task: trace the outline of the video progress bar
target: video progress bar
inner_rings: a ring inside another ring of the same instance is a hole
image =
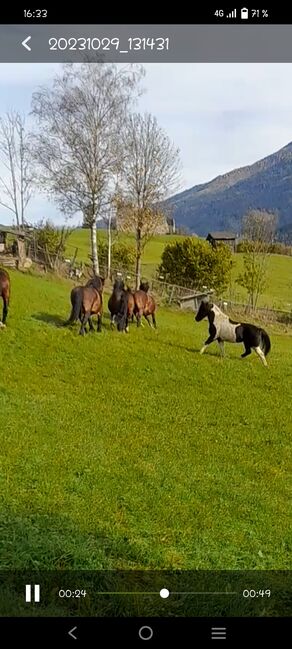
[[[95,595],[122,595],[159,596],[162,598],[166,598],[172,595],[181,595],[185,596],[192,595],[206,595],[210,596],[225,595],[238,595],[238,592],[224,591],[214,591],[210,592],[206,591],[196,591],[192,592],[178,591],[168,591],[167,589],[163,589],[160,591],[124,591],[97,591]]]

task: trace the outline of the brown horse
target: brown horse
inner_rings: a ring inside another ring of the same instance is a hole
[[[116,315],[117,321],[117,325],[118,331],[128,332],[129,330],[128,323],[129,325],[129,320],[133,321],[133,315],[135,304],[134,300],[134,296],[131,290],[128,288],[123,291],[120,302],[119,309]]]
[[[7,318],[10,295],[10,278],[8,274],[4,269],[0,269],[0,297],[2,297],[3,301],[3,312],[2,323],[0,320],[0,327],[6,327],[5,323]]]
[[[124,331],[128,332],[128,320],[133,318],[134,304],[134,297],[130,289],[125,289],[123,279],[117,279],[114,284],[113,290],[108,302],[108,307],[111,317],[111,326],[113,329],[115,320],[117,321],[117,327],[119,331]]]
[[[96,276],[89,280],[85,286],[74,287],[71,292],[71,299],[72,309],[69,319],[66,323],[66,325],[73,324],[78,318],[81,322],[80,335],[84,335],[86,331],[86,326],[88,321],[90,330],[94,329],[91,318],[91,315],[97,315],[97,331],[101,332],[103,301],[102,294],[104,282],[103,278]]]
[[[155,315],[156,305],[153,297],[148,294],[149,286],[148,282],[141,282],[138,291],[135,291],[134,296],[134,314],[137,320],[137,326],[143,326],[141,321],[143,315],[150,326],[154,326],[156,329],[156,320]],[[149,319],[150,315],[152,318],[152,325]]]

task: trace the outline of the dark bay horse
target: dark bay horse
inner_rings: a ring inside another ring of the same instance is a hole
[[[245,348],[245,352],[241,355],[242,359],[251,354],[252,349],[256,352],[263,364],[267,366],[266,357],[271,348],[271,344],[270,339],[266,331],[259,327],[248,323],[239,323],[233,321],[214,304],[208,301],[203,300],[200,305],[198,312],[194,319],[198,322],[208,317],[209,325],[209,336],[200,351],[203,354],[207,346],[217,340],[222,356],[224,352],[224,342],[243,343]]]
[[[125,289],[124,282],[122,279],[116,279],[113,288],[113,290],[108,302],[108,307],[111,317],[111,327],[113,327],[116,320],[117,322],[117,327],[119,331],[128,331],[128,323],[129,319],[132,319],[134,308],[134,297],[130,289]]]
[[[149,288],[148,282],[141,282],[138,291],[135,291],[134,296],[134,314],[137,320],[137,326],[141,325],[142,316],[144,316],[150,326],[154,326],[156,329],[156,321],[155,314],[156,306],[154,298],[148,294]],[[152,318],[152,325],[149,319],[150,315]]]
[[[135,304],[134,300],[134,296],[130,288],[128,288],[123,291],[121,298],[119,310],[117,314],[117,327],[119,331],[124,331],[128,333],[129,329],[128,325],[130,320],[133,321],[133,315]]]
[[[88,281],[85,286],[78,286],[73,288],[71,292],[71,299],[72,309],[69,319],[66,323],[66,325],[72,324],[79,319],[81,323],[80,334],[83,335],[86,331],[86,326],[88,321],[90,330],[94,329],[91,318],[91,315],[97,315],[97,331],[101,331],[103,300],[102,293],[105,279],[98,276],[95,276]]]
[[[0,327],[5,327],[6,319],[7,319],[9,302],[10,296],[10,278],[8,274],[4,269],[0,268],[0,296],[3,300],[3,312],[2,323],[0,320]]]

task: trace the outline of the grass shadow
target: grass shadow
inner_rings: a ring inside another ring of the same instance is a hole
[[[41,312],[40,313],[34,314],[33,313],[32,318],[38,321],[44,322],[53,326],[58,327],[62,327],[66,325],[67,320],[61,317],[61,316],[57,314],[53,314]]]
[[[171,342],[169,341],[165,341],[160,338],[159,340],[153,339],[160,344],[159,345],[170,347],[175,349],[179,349],[189,353],[194,354],[200,355],[200,348],[192,348],[188,347],[183,344]],[[221,357],[220,353],[214,346],[214,349],[209,349],[204,352],[204,357],[209,356],[218,358],[222,358],[222,360],[231,360],[235,361],[242,360],[240,356],[238,357],[231,356],[227,354],[223,357]]]

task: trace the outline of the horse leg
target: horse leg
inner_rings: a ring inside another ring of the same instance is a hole
[[[115,315],[111,315],[110,321],[110,325],[111,329],[114,329],[115,323]]]
[[[155,329],[157,328],[156,320],[155,315],[155,313],[152,313],[152,322]]]
[[[265,366],[267,366],[267,362],[263,351],[262,350],[259,346],[253,348],[256,353],[257,354],[264,365]]]
[[[85,328],[90,317],[90,311],[88,312],[86,312],[82,319],[81,327],[80,330],[79,334],[84,336],[86,329]]]
[[[138,328],[139,326],[144,327],[144,323],[143,325],[142,320],[143,310],[140,309],[136,315],[137,320],[137,324]]]
[[[102,331],[102,315],[103,314],[99,313],[97,315],[97,331],[100,332]]]
[[[149,326],[152,328],[152,325],[149,319],[149,315],[145,315],[144,313],[144,316]]]
[[[8,300],[3,295],[3,313],[2,322],[3,326],[5,326],[6,318],[7,320],[8,310]]]
[[[203,354],[208,346],[209,345],[215,340],[213,336],[209,336],[209,337],[205,342],[203,346],[200,351],[200,354]]]
[[[89,325],[89,329],[90,331],[94,331],[94,328],[91,317],[89,317],[88,321]]]
[[[224,346],[224,341],[223,341],[220,339],[217,340],[217,341],[219,345],[220,349],[221,356],[224,357],[225,353]]]
[[[251,348],[249,346],[245,346],[245,350],[243,354],[241,354],[241,358],[244,358],[251,354]]]

